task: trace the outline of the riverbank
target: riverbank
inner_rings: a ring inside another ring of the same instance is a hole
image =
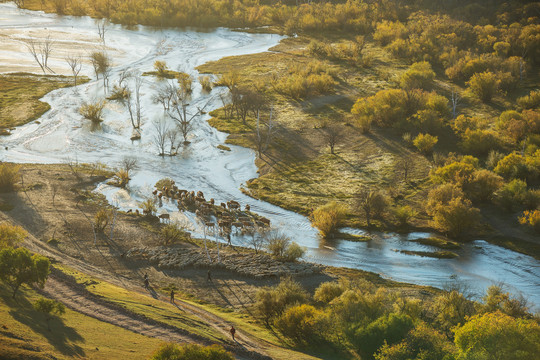
[[[390,73],[399,74],[406,66],[372,43],[367,43],[364,56],[370,57],[370,65],[365,67],[352,66],[341,61],[323,61],[321,66],[336,76],[337,85],[331,94],[294,99],[276,90],[274,79],[287,77],[294,66],[308,67],[313,58],[308,51],[309,43],[318,39],[314,37],[300,36],[293,38],[287,38],[271,49],[272,53],[229,57],[197,67],[201,73],[223,74],[238,73],[238,86],[255,87],[267,96],[274,112],[274,134],[269,146],[256,160],[259,176],[249,181],[243,191],[250,196],[308,216],[315,208],[333,200],[347,205],[348,213],[343,226],[367,229],[371,231],[410,232],[419,231],[438,232],[424,209],[428,192],[435,187],[428,175],[435,165],[429,158],[416,152],[403,141],[402,132],[396,129],[374,128],[365,133],[355,125],[350,110],[358,97],[371,95],[381,89],[394,88],[397,75],[390,77],[383,75]],[[457,241],[464,242],[480,239],[540,259],[540,242],[534,232],[516,225],[516,221],[503,215],[495,206],[484,205],[480,208],[483,216],[481,225]],[[229,134],[226,143],[252,148],[255,152],[259,149],[255,115],[248,115],[245,123],[230,111],[222,108],[210,113],[209,125]],[[382,192],[388,197],[390,205],[382,218],[372,219],[369,227],[356,201],[360,189]],[[339,127],[340,136],[335,139],[335,154],[330,151],[327,132],[330,127]],[[394,215],[397,210],[408,206],[411,215],[405,225]],[[442,89],[447,85],[442,80],[436,86]],[[403,162],[409,164],[404,174]],[[259,84],[270,84],[264,88]]]
[[[167,248],[163,246],[160,231],[165,225],[156,220],[129,213],[117,212],[111,237],[111,223],[94,238],[92,222],[97,212],[107,205],[103,197],[93,191],[97,182],[104,182],[111,173],[97,173],[90,168],[82,166],[74,170],[67,165],[44,165],[26,164],[20,169],[24,179],[24,188],[20,182],[16,192],[3,194],[4,201],[10,205],[11,210],[0,213],[0,220],[19,225],[30,232],[26,244],[30,249],[52,257],[64,271],[77,270],[80,274],[75,274],[89,291],[111,297],[122,306],[129,306],[130,310],[136,312],[147,309],[133,304],[134,296],[111,290],[107,282],[123,286],[127,284],[142,284],[142,275],[148,272],[153,289],[164,294],[173,286],[178,290],[178,296],[195,303],[199,302],[221,314],[232,312],[229,319],[253,336],[262,337],[276,346],[283,347],[281,357],[289,346],[259,324],[253,322],[257,317],[251,312],[258,291],[263,287],[277,285],[282,277],[291,276],[311,293],[323,282],[332,281],[360,282],[383,288],[401,295],[421,298],[427,303],[441,291],[436,289],[386,280],[373,273],[356,270],[320,266],[308,263],[284,264],[282,273],[257,276],[255,269],[262,271],[271,263],[280,266],[279,261],[273,260],[266,254],[256,254],[250,249],[223,247],[221,254],[225,266],[204,263],[206,256],[203,248],[192,243],[177,243],[172,249],[182,249],[181,253],[197,253],[203,262],[176,267],[158,256],[156,262],[144,257],[134,257],[129,254],[135,246],[144,249],[162,249],[168,254]],[[99,277],[105,282],[96,282],[86,278],[82,274]],[[211,247],[211,259],[217,260],[216,249]],[[212,273],[212,282],[207,281],[208,268]],[[297,355],[291,359],[310,358]],[[163,317],[161,313],[157,312],[153,316]],[[162,259],[166,266],[159,266]],[[202,334],[209,332],[202,327]],[[176,320],[167,320],[173,325]]]

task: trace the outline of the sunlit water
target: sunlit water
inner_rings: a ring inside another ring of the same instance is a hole
[[[192,143],[180,151],[177,157],[159,157],[153,141],[153,120],[163,116],[162,107],[152,103],[152,94],[164,83],[147,76],[143,88],[144,121],[141,141],[130,142],[131,126],[127,112],[119,105],[109,103],[101,131],[91,131],[90,126],[76,111],[83,102],[103,97],[104,93],[101,81],[95,81],[73,88],[56,90],[43,98],[53,108],[35,123],[20,127],[10,136],[1,138],[0,160],[24,163],[63,163],[69,160],[90,163],[99,161],[109,166],[117,166],[125,156],[137,156],[140,169],[134,175],[127,192],[101,183],[98,189],[113,203],[123,209],[136,209],[138,202],[149,195],[156,181],[164,177],[174,178],[179,187],[190,190],[200,190],[218,202],[234,199],[243,204],[250,204],[252,210],[270,218],[273,226],[281,230],[307,249],[305,260],[327,265],[356,268],[374,272],[394,280],[439,287],[444,287],[457,279],[479,294],[492,284],[505,284],[512,292],[524,294],[535,306],[540,305],[540,264],[535,259],[479,240],[465,245],[457,252],[460,256],[455,259],[437,259],[405,255],[395,250],[437,250],[408,240],[430,235],[423,233],[401,235],[390,233],[374,233],[370,242],[360,243],[338,240],[322,242],[306,217],[245,196],[240,189],[246,181],[257,176],[253,150],[232,146],[232,152],[220,151],[216,146],[224,143],[226,136],[207,125],[208,114],[199,118],[190,139]],[[115,62],[110,84],[117,80],[120,70],[129,69],[134,72],[151,71],[155,60],[165,60],[170,68],[188,72],[197,80],[199,74],[194,68],[201,64],[227,56],[263,52],[277,44],[282,39],[279,35],[239,33],[224,29],[205,32],[170,30],[159,31],[143,27],[130,29],[111,24],[106,35],[106,45]],[[14,4],[0,4],[0,30],[10,30],[11,39],[30,36],[36,32],[49,31],[61,41],[70,41],[89,51],[100,48],[97,42],[97,30],[94,20],[86,17],[65,17],[15,9]],[[223,106],[218,94],[226,94],[225,88],[215,88],[210,95],[202,93],[200,84],[195,80],[190,112],[203,107],[208,111]],[[174,204],[165,202],[159,212],[170,212],[172,218],[200,234],[201,230],[191,213],[179,213]],[[0,64],[32,63],[31,55],[11,49],[4,51],[0,42]],[[50,66],[60,72],[68,73],[66,65],[60,58],[52,60]],[[233,244],[249,245],[246,238],[233,235]],[[91,66],[86,65],[83,70],[84,75],[92,76]]]

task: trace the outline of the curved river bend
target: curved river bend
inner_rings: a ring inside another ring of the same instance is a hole
[[[207,115],[197,120],[190,144],[175,157],[158,157],[153,141],[153,120],[164,115],[160,106],[152,103],[152,95],[161,84],[155,78],[145,77],[142,93],[144,120],[141,142],[130,142],[131,128],[127,111],[115,104],[108,104],[102,130],[93,132],[76,111],[83,102],[103,97],[102,81],[93,81],[75,88],[55,90],[43,98],[53,108],[40,119],[40,124],[33,123],[19,128],[10,136],[1,138],[2,146],[0,160],[24,163],[63,163],[69,159],[87,163],[99,161],[110,166],[117,166],[125,156],[137,156],[141,170],[133,176],[128,192],[102,184],[97,188],[112,202],[125,209],[137,207],[137,202],[149,194],[156,181],[164,177],[174,178],[181,188],[203,191],[207,198],[213,197],[218,201],[236,200],[243,204],[250,204],[253,210],[271,219],[273,224],[307,249],[305,260],[321,264],[362,269],[380,274],[385,278],[419,284],[443,287],[456,277],[480,294],[492,283],[505,284],[512,292],[524,294],[537,308],[540,304],[540,262],[531,257],[478,240],[463,246],[457,259],[435,259],[405,255],[395,250],[434,250],[409,240],[430,235],[423,233],[400,234],[376,233],[370,242],[360,243],[338,240],[323,245],[306,217],[246,196],[238,189],[248,180],[257,176],[253,150],[233,146],[231,152],[223,152],[216,147],[225,141],[226,135],[207,125]],[[150,71],[155,60],[165,60],[171,69],[180,69],[198,78],[195,66],[227,56],[263,52],[282,40],[278,35],[241,33],[223,29],[206,32],[167,30],[159,31],[143,27],[128,29],[111,24],[105,38],[107,50],[115,61],[110,83],[115,83],[121,70]],[[95,21],[86,17],[70,17],[16,9],[13,4],[0,4],[0,33],[3,37],[0,47],[0,71],[38,70],[22,45],[20,39],[50,35],[58,42],[58,57],[50,60],[50,67],[61,73],[70,74],[63,58],[69,51],[85,55],[92,49],[100,49]],[[220,107],[219,93],[226,93],[224,88],[215,88],[210,95],[202,93],[200,85],[196,79],[190,109],[207,106],[207,111]],[[173,217],[198,231],[192,215],[175,212]],[[91,77],[93,69],[86,63],[82,73]],[[245,239],[233,236],[233,243],[246,245]],[[176,211],[173,205],[164,203],[164,211]]]

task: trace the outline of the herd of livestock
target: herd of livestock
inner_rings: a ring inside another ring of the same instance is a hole
[[[207,201],[202,191],[189,191],[178,188],[173,180],[169,180],[164,184],[157,182],[153,195],[161,206],[163,200],[175,202],[180,210],[194,212],[199,220],[203,223],[205,227],[213,228],[217,225],[221,234],[229,236],[233,230],[237,232],[248,233],[270,226],[270,220],[251,212],[250,205],[246,204],[243,211],[241,205],[237,201],[233,200],[217,204],[213,198]],[[158,216],[165,221],[170,219],[170,215],[166,213]]]

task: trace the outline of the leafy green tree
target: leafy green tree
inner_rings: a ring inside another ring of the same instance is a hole
[[[13,291],[13,299],[22,284],[37,284],[43,286],[47,278],[50,271],[50,262],[48,258],[36,254],[32,255],[27,249],[21,248],[14,249],[10,247],[0,250],[0,280],[10,286]]]
[[[161,345],[159,349],[154,353],[151,359],[154,360],[235,360],[234,356],[218,345],[204,346],[196,344],[190,344],[180,345],[170,343]]]
[[[463,360],[489,359],[492,360],[526,360],[535,359],[540,353],[540,325],[534,320],[517,319],[499,312],[473,316],[463,325],[455,330],[455,343],[459,350],[458,359]]]
[[[259,290],[256,295],[256,301],[254,305],[255,310],[264,321],[269,326],[272,319],[280,316],[287,307],[296,304],[301,304],[306,303],[309,298],[309,294],[303,289],[301,285],[288,277],[280,282],[275,288],[264,288]]]
[[[51,331],[50,324],[50,320],[52,320],[54,315],[63,315],[65,312],[65,306],[61,303],[55,300],[51,299],[47,299],[41,296],[33,305],[36,310],[45,314],[46,321],[48,330]]]
[[[12,247],[20,242],[25,239],[28,234],[22,227],[16,225],[12,225],[7,223],[2,223],[0,226],[0,249],[7,247]]]

